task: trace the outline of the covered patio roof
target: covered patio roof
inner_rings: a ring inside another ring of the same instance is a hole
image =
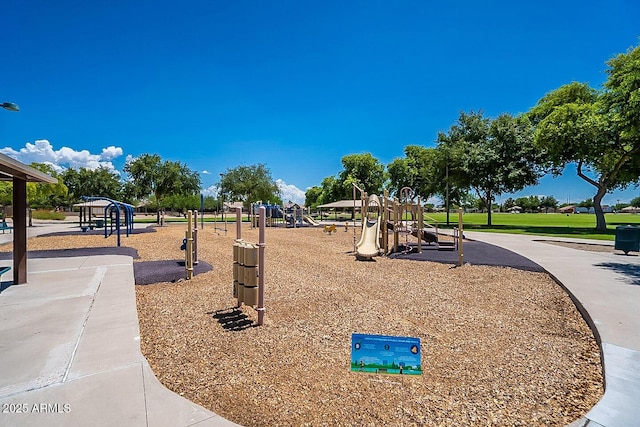
[[[0,154],[0,180],[7,181],[17,178],[26,182],[36,182],[56,184],[59,180],[22,163],[1,153]]]
[[[27,221],[26,217],[27,201],[26,182],[34,182],[54,184],[58,183],[57,179],[50,176],[5,155],[0,152],[0,180],[7,181],[12,180],[13,184],[13,226],[14,230],[13,245],[13,283],[14,285],[27,283]]]

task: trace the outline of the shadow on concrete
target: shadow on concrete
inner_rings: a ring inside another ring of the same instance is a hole
[[[624,263],[607,262],[603,263],[595,264],[596,267],[601,267],[615,272],[625,276],[626,283],[633,285],[640,286],[640,265]]]

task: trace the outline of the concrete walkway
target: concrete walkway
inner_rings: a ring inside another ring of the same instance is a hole
[[[465,232],[465,236],[470,239],[479,240],[511,250],[528,258],[542,266],[566,288],[578,303],[579,307],[596,329],[603,357],[605,385],[605,395],[587,414],[585,418],[575,422],[571,426],[608,427],[631,426],[640,425],[640,258],[636,252],[626,256],[620,251],[613,253],[592,252],[561,247],[542,242],[548,240],[586,242],[584,240],[490,233]],[[598,240],[589,243],[604,243]]]
[[[236,425],[164,388],[155,377],[140,349],[132,259],[123,255],[45,259],[29,259],[28,264],[28,284],[8,287],[0,295],[0,426],[64,425],[69,426],[101,425],[152,426],[232,426]],[[595,329],[602,348],[606,386],[605,397],[583,418],[571,426],[610,427],[639,425],[640,415],[640,321],[640,256],[582,251],[538,242],[550,238],[490,233],[465,232],[465,236],[512,250],[540,264],[568,290]],[[41,223],[29,229],[30,236],[73,228],[74,224],[64,223],[48,224]],[[0,243],[11,241],[12,235],[0,235]],[[0,266],[10,265],[10,261],[0,261]]]
[[[166,389],[156,378],[141,352],[132,257],[103,254],[99,256],[41,259],[28,259],[28,284],[5,288],[0,295],[0,426],[34,426],[53,425],[76,426],[232,426],[236,425]],[[36,222],[28,231],[29,237],[77,228],[77,224]],[[12,234],[0,235],[0,243],[11,244]],[[0,261],[0,266],[10,266],[12,261]],[[3,278],[5,282],[12,280],[8,272]]]
[[[0,378],[0,426],[33,426],[54,425],[77,426],[230,426],[234,424],[168,390],[159,383],[141,352],[131,256],[102,256],[29,260],[28,284],[8,287],[0,295],[0,364],[2,371]]]

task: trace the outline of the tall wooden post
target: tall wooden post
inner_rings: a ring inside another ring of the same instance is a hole
[[[13,222],[14,230],[13,253],[13,284],[23,284],[27,283],[27,227],[26,214],[27,204],[26,181],[13,176]]]
[[[265,249],[266,245],[265,238],[265,220],[266,210],[264,206],[260,206],[260,223],[259,228],[258,257],[258,293],[258,305],[257,309],[258,315],[258,325],[263,325],[264,319],[264,315],[266,310],[264,305],[265,271]]]

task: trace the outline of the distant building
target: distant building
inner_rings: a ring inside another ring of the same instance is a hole
[[[607,205],[602,205],[603,214],[604,213],[613,213],[613,208]],[[595,214],[595,209],[594,207],[590,207],[589,209],[589,213],[591,214]]]

